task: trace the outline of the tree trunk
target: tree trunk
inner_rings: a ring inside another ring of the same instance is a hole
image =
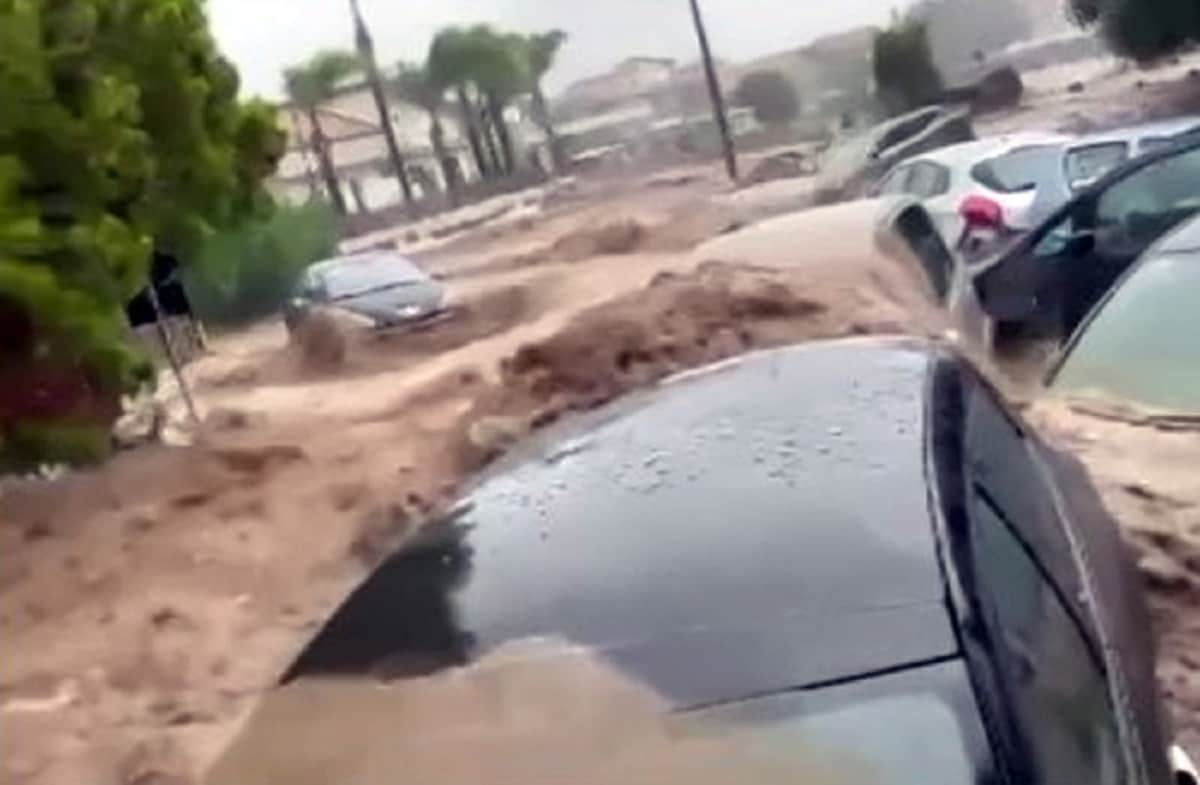
[[[289,113],[291,125],[296,129],[299,141],[300,153],[304,166],[310,201],[317,199],[320,191],[320,186],[317,173],[312,169],[312,162],[309,155],[313,148],[311,141],[305,138],[302,132],[302,125],[299,112],[293,107]]]
[[[547,101],[541,86],[540,82],[535,82],[532,94],[532,110],[536,121],[543,130],[545,134],[553,168],[556,173],[564,172],[566,168],[565,152],[553,126]]]
[[[445,146],[444,131],[439,114],[436,110],[431,110],[430,114],[431,118],[430,137],[431,145],[442,172],[448,197],[451,207],[458,207],[460,203],[458,175],[457,169],[451,166],[449,156]]]
[[[489,112],[484,108],[479,111],[481,130],[490,164],[491,170],[496,177],[504,174],[503,163],[499,153],[494,122]]]
[[[348,211],[346,203],[339,184],[334,164],[331,157],[329,143],[320,124],[315,106],[308,109],[310,127],[310,142],[317,156],[322,176],[329,199],[335,211],[341,215],[346,215]]]
[[[367,205],[359,182],[355,180],[349,181],[351,192],[357,213],[362,214],[367,214],[369,210]]]
[[[485,158],[483,147],[481,142],[479,125],[476,120],[472,104],[463,85],[456,86],[456,92],[465,132],[467,136],[470,148],[480,174],[481,179],[489,179],[492,173]]]
[[[490,115],[498,140],[505,174],[512,175],[515,170],[514,151],[511,137],[504,116],[504,105],[494,93],[489,93],[486,98],[487,109]]]
[[[380,128],[384,138],[390,162],[396,176],[406,205],[411,208],[413,201],[412,187],[406,169],[406,163],[399,147],[383,90],[381,79],[372,61],[368,68],[368,78],[374,102],[380,118]]]

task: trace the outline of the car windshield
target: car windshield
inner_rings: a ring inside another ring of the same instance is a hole
[[[249,785],[312,780],[302,774],[319,770],[322,781],[382,785],[400,782],[435,782],[504,785],[526,782],[612,783],[649,782],[664,785],[729,785],[800,782],[810,785],[917,785],[921,783],[967,783],[985,780],[992,764],[963,665],[954,661],[818,689],[789,691],[693,711],[676,711],[653,691],[590,650],[533,640],[488,656],[473,665],[428,677],[386,683],[373,678],[303,679],[268,696],[212,771],[210,782]]]
[[[1128,144],[1124,142],[1113,142],[1091,145],[1072,149],[1067,153],[1064,164],[1068,183],[1073,190],[1078,190],[1096,181],[1128,160],[1129,156]]]
[[[1195,331],[1196,305],[1200,300],[1200,254],[1169,254],[1147,261],[1119,288],[1084,327],[1051,384],[1057,392],[1105,399],[1173,414],[1200,415],[1200,344]]]
[[[397,256],[383,255],[358,259],[348,260],[323,272],[321,276],[331,298],[345,297],[385,287],[399,286],[418,282],[424,277],[420,270],[409,262]]]

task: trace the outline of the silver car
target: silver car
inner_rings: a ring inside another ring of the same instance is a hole
[[[1085,188],[1130,160],[1166,147],[1186,137],[1200,133],[1200,116],[1193,115],[1173,119],[1141,124],[1082,136],[1064,146],[1060,162],[1056,165],[1053,178],[1046,181],[1029,212],[1036,223],[1043,220]]]
[[[301,278],[296,294],[285,307],[285,320],[292,326],[303,312],[314,306],[334,307],[372,320],[379,328],[422,320],[440,314],[444,308],[445,295],[443,287],[409,259],[394,252],[376,251],[319,262],[308,268]]]

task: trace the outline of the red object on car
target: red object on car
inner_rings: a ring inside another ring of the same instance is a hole
[[[1004,228],[1004,214],[1002,206],[992,199],[977,195],[972,195],[965,198],[958,209],[960,214],[969,228]]]

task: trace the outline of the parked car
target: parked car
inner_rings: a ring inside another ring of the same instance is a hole
[[[932,105],[889,120],[856,135],[832,147],[823,161],[816,189],[819,200],[827,202],[853,198],[864,195],[870,185],[900,161],[945,146],[976,139],[968,111]]]
[[[409,259],[394,252],[375,251],[323,261],[309,267],[301,277],[296,293],[284,307],[285,320],[290,328],[310,308],[317,306],[338,308],[371,320],[377,326],[384,327],[422,320],[442,312],[445,298],[443,287]]]
[[[871,190],[872,194],[908,194],[920,199],[935,221],[946,244],[952,248],[962,248],[972,239],[982,242],[985,238],[969,238],[967,231],[969,226],[998,235],[1026,232],[1036,224],[1030,220],[1030,211],[1040,188],[1054,178],[1063,145],[1070,139],[1060,134],[1022,133],[990,138],[948,146],[903,161],[879,180]]]
[[[1170,416],[1200,417],[1200,219],[1193,219],[1152,247],[1097,306],[1072,337],[1050,377],[1050,388],[1062,394],[1100,397],[1118,405]]]
[[[729,757],[769,753],[802,771],[806,759],[837,763],[821,783],[1173,783],[1141,587],[1118,532],[1079,463],[1042,445],[960,357],[912,340],[863,340],[810,344],[757,353],[701,370],[549,428],[494,465],[444,521],[424,527],[357,588],[283,676],[284,687],[266,699],[213,771],[212,782],[288,782],[315,771],[327,782],[391,783],[404,768],[408,733],[384,707],[407,707],[404,689],[433,715],[409,718],[417,735],[436,733],[487,782],[493,766],[513,764],[505,734],[556,732],[555,706],[523,707],[542,696],[535,677],[515,686],[471,665],[499,650],[506,664],[544,673],[584,649],[655,694],[652,703],[596,699],[587,681],[570,685],[561,710],[654,708],[732,742]],[[609,756],[620,726],[578,741],[581,747],[525,746],[522,753],[551,760],[557,776],[498,781],[581,781],[569,755],[591,744]],[[485,709],[455,723],[453,710],[477,677]],[[447,709],[439,713],[434,688],[445,689]],[[629,718],[638,733],[649,726],[641,715]],[[441,685],[424,676],[455,674]]]
[[[1022,219],[1015,223],[1006,220],[1004,211],[985,201],[962,205],[961,216],[967,225],[967,231],[959,245],[960,251],[968,261],[979,261],[1043,221],[1087,187],[1118,167],[1137,157],[1166,148],[1200,132],[1200,117],[1193,116],[1143,124],[1080,137],[1064,137],[1053,147],[1048,146],[1002,163],[1000,169],[1012,165],[1014,174],[1028,182],[1036,181],[1036,189],[1016,187],[1022,195]],[[1020,185],[1003,171],[997,171],[1000,182],[1011,188]]]
[[[1009,249],[972,270],[973,289],[983,314],[990,320],[993,340],[999,343],[1022,335],[1066,339],[1120,276],[1153,243],[1200,210],[1200,138],[1144,155],[1113,171],[1075,197]]]
[[[1119,166],[1139,156],[1169,147],[1181,137],[1200,131],[1200,116],[1188,116],[1142,124],[1081,137],[1065,151],[1064,160],[1065,181],[1072,193],[1076,193]]]

